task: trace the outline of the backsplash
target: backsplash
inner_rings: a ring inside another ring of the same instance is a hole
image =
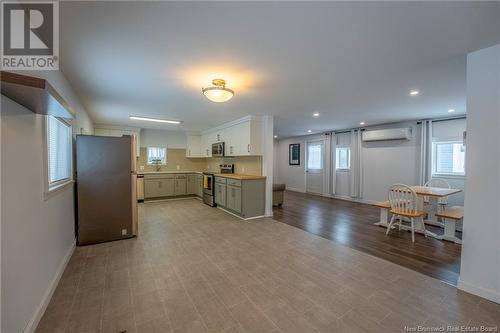
[[[206,167],[208,171],[219,172],[219,164],[235,164],[235,173],[253,175],[262,175],[262,156],[240,156],[238,157],[210,158],[206,160],[207,164]]]
[[[186,149],[169,149],[167,151],[167,164],[161,166],[159,171],[204,171],[219,172],[220,170],[219,164],[235,164],[235,173],[238,173],[252,175],[262,175],[262,156],[249,156],[217,158],[186,158]],[[157,171],[156,166],[147,164],[147,147],[140,147],[140,155],[137,159],[137,172],[152,172]],[[145,166],[143,170],[141,170],[141,166]]]
[[[160,167],[160,171],[204,171],[206,168],[206,159],[200,159],[186,158],[186,149],[167,149],[167,164]],[[137,159],[137,171],[139,172],[144,171],[149,172],[153,171],[157,171],[156,165],[147,165],[147,147],[140,147],[140,155]],[[144,170],[141,170],[141,166],[144,166]]]

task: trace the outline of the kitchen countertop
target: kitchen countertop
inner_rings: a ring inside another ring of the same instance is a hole
[[[193,173],[197,174],[201,174],[204,172],[202,171],[138,171],[137,173],[138,175],[157,174],[193,174]]]
[[[232,173],[234,174],[224,173],[214,173],[215,176],[220,177],[228,178],[232,179],[245,180],[253,180],[266,179],[266,177],[264,176],[248,175],[244,174],[240,174]]]

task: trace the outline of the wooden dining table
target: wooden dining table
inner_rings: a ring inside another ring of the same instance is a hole
[[[424,211],[424,198],[428,198],[430,206],[437,207],[439,199],[453,195],[462,192],[462,189],[442,188],[435,187],[417,186],[411,186],[411,188],[417,195],[417,205],[416,210],[420,211]],[[443,227],[444,229],[444,224],[437,219],[435,215],[435,210],[430,210],[427,215],[426,219],[422,221],[423,223],[436,226]],[[438,235],[428,230],[426,230],[426,234],[433,237]],[[421,232],[423,232],[425,226],[421,226]]]

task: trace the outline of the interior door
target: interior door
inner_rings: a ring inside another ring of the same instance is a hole
[[[324,194],[324,167],[325,163],[324,158],[325,154],[324,141],[322,140],[307,142],[306,157],[306,191],[311,193]]]

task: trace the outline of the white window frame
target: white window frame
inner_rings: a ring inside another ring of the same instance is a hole
[[[148,146],[146,150],[146,161],[147,165],[165,165],[167,164],[168,156],[168,151],[167,147],[157,146]],[[158,164],[154,163],[150,163],[149,158],[149,148],[165,149],[165,158],[164,162]]]
[[[335,147],[335,171],[344,172],[349,172],[351,169],[351,147],[349,146],[339,146]],[[337,168],[337,165],[339,161],[337,151],[340,149],[348,149],[348,168]]]
[[[466,174],[465,165],[464,166],[464,172],[462,173],[454,173],[438,172],[436,171],[437,165],[436,166],[437,160],[437,145],[442,144],[463,144],[463,140],[453,139],[449,139],[447,140],[437,140],[432,142],[432,147],[431,172],[431,176],[434,177],[460,178],[464,178]],[[467,158],[465,154],[465,159]]]
[[[73,139],[72,128],[71,124],[66,121],[62,118],[54,117],[59,121],[70,128],[70,132],[71,134],[69,138],[70,150],[70,177],[58,180],[54,182],[50,182],[50,171],[49,142],[49,119],[50,115],[44,116],[43,133],[43,154],[44,178],[44,200],[47,200],[56,194],[62,191],[72,184],[74,180],[73,176],[74,172],[73,167]]]

